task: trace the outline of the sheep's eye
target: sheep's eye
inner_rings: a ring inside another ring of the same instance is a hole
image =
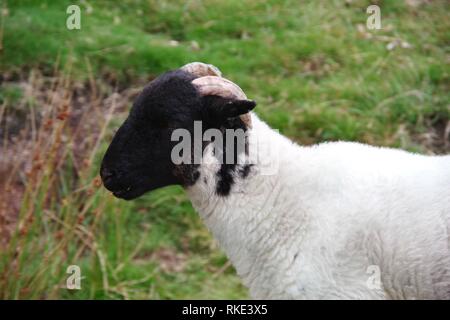
[[[168,122],[166,121],[159,120],[157,121],[152,121],[152,124],[151,124],[153,128],[162,129],[164,129],[168,127]]]
[[[148,122],[149,122],[150,127],[157,129],[163,129],[168,127],[168,120],[163,117],[154,116],[150,118]]]

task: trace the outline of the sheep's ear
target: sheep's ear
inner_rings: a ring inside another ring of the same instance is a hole
[[[246,114],[250,111],[255,108],[256,102],[252,100],[242,99],[225,98],[218,96],[204,96],[203,99],[207,118],[214,123],[222,123],[228,119],[237,117]]]

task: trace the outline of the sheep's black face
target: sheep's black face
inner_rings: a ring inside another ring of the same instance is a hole
[[[101,169],[101,176],[105,187],[116,196],[127,200],[135,198],[150,190],[173,184],[179,184],[183,182],[174,174],[175,168],[170,157],[173,144],[170,138],[173,130],[177,128],[187,128],[196,120],[201,118],[199,110],[199,97],[195,89],[190,83],[195,77],[185,72],[175,71],[164,74],[150,83],[136,99],[128,117],[115,135],[103,159]]]
[[[146,87],[135,101],[128,117],[116,133],[103,159],[100,173],[105,187],[117,197],[128,200],[136,198],[148,191],[173,184],[192,185],[198,178],[198,173],[194,164],[175,165],[171,159],[171,152],[177,141],[171,141],[172,132],[176,129],[183,128],[193,133],[194,128],[194,121],[202,121],[204,130],[213,127],[219,127],[226,121],[239,121],[234,114],[234,120],[224,113],[222,108],[224,104],[230,105],[230,100],[213,96],[201,97],[191,82],[196,76],[181,70],[176,70],[162,75],[153,81]],[[242,109],[239,114],[245,113],[255,105],[251,101],[249,105],[237,107]],[[236,108],[226,108],[232,110],[236,113]]]

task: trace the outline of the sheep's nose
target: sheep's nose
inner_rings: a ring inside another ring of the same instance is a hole
[[[116,176],[116,172],[115,170],[111,170],[104,168],[102,168],[101,172],[101,176],[102,180],[106,183],[112,179]]]

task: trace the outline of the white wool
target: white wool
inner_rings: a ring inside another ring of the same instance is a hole
[[[252,112],[252,127],[249,132],[250,144],[265,144],[270,148],[259,148],[259,156],[267,162],[279,162],[278,169],[272,175],[263,175],[260,163],[253,166],[247,179],[237,176],[229,196],[215,195],[215,182],[219,165],[209,152],[205,157],[209,164],[200,166],[200,180],[187,190],[193,205],[233,264],[254,299],[403,299],[450,298],[450,156],[425,156],[394,149],[373,147],[357,143],[339,142],[325,143],[310,147],[301,147],[271,129]],[[377,287],[378,271],[381,284]]]

